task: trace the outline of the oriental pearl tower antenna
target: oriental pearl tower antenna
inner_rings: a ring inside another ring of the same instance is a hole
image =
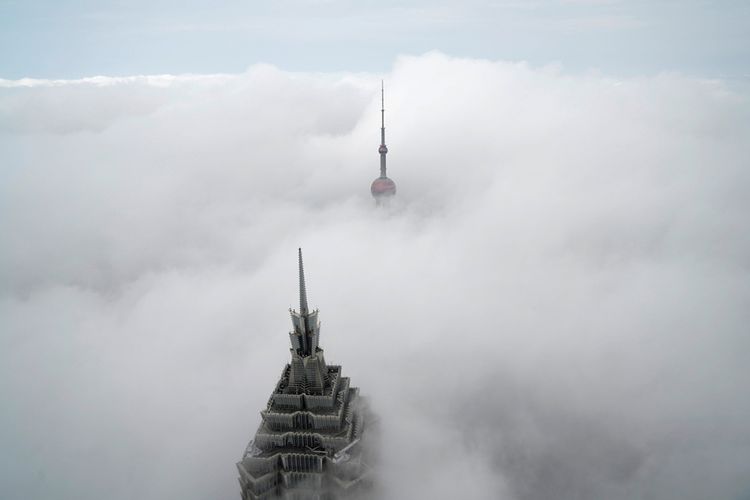
[[[371,192],[378,205],[382,204],[395,195],[396,191],[396,186],[394,181],[387,177],[386,172],[386,155],[388,151],[385,141],[384,110],[384,89],[382,79],[381,81],[381,143],[378,150],[380,157],[380,176],[374,180],[371,186]]]

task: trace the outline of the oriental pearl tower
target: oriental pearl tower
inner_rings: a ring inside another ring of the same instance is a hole
[[[371,192],[377,203],[382,204],[395,195],[396,191],[396,187],[395,182],[386,176],[386,155],[388,151],[385,141],[384,112],[384,93],[383,84],[381,80],[381,143],[378,150],[380,157],[380,176],[373,181],[371,187]]]

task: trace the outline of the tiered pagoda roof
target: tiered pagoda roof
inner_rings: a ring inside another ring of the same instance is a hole
[[[265,409],[261,413],[262,420],[253,440],[249,443],[241,460],[237,465],[243,500],[275,498],[322,500],[343,498],[369,483],[369,468],[363,459],[362,440],[368,413],[359,395],[359,389],[351,386],[349,378],[342,376],[341,366],[326,364],[323,350],[318,345],[320,326],[317,309],[311,312],[308,308],[301,249],[299,253],[300,311],[290,310],[293,326],[290,336],[291,344],[291,362],[285,366]]]

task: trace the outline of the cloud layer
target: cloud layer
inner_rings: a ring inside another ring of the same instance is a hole
[[[0,87],[0,230],[5,236],[0,252],[0,464],[0,497],[12,499],[196,499],[238,497],[233,465],[259,422],[259,414],[287,357],[287,307],[295,304],[295,248],[304,246],[311,302],[321,308],[327,360],[341,363],[381,416],[385,452],[381,470],[381,494],[386,498],[621,499],[746,498],[750,491],[750,371],[747,367],[750,279],[749,197],[750,107],[748,99],[721,84],[668,74],[620,80],[511,63],[455,59],[434,53],[399,59],[386,77],[389,172],[399,186],[398,202],[387,210],[374,210],[367,188],[377,169],[379,78],[363,74],[299,74],[260,64],[239,75],[109,78],[74,81],[4,81]]]

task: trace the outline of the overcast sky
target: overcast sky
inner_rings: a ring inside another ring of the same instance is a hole
[[[288,358],[288,307],[296,305],[296,247],[304,247],[310,303],[320,308],[326,361],[341,365],[380,415],[385,453],[377,474],[380,498],[543,500],[748,500],[750,496],[750,243],[750,95],[745,84],[748,48],[747,7],[741,2],[569,2],[480,2],[413,4],[321,1],[212,4],[201,2],[0,2],[0,406],[0,497],[4,500],[206,500],[239,498],[235,464],[260,422],[259,414]],[[380,78],[386,82],[388,172],[399,188],[395,204],[376,210],[368,189],[378,170]]]
[[[41,77],[49,78],[162,73],[238,72],[257,62],[272,63],[289,70],[320,71],[387,71],[396,55],[440,50],[451,55],[529,61],[535,64],[560,63],[575,71],[598,69],[622,75],[677,71],[704,76],[747,79],[750,74],[750,4],[743,0],[471,0],[463,1],[285,0],[189,1],[0,0],[0,78]]]

